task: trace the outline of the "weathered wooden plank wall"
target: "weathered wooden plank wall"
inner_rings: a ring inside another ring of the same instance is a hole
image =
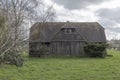
[[[46,56],[49,55],[53,56],[52,55],[56,56],[54,55],[59,56],[84,56],[85,55],[84,50],[84,42],[78,41],[56,41],[52,42],[48,45],[47,45],[43,43],[38,43],[40,42],[36,43],[30,43],[30,47],[29,50],[30,48],[29,52],[30,50],[30,55],[36,56],[40,56],[44,54],[39,53],[42,52],[39,50],[43,49],[45,48],[42,48],[42,46],[46,48],[44,49],[47,50],[47,53],[46,50],[44,56],[45,54]]]
[[[84,43],[79,41],[73,42],[68,42],[70,41],[66,42],[68,41],[62,41],[64,42],[60,41],[62,42],[59,41],[55,41],[57,42],[52,42],[51,45],[51,53],[55,54],[53,55],[67,56],[83,56],[85,54],[84,51]]]

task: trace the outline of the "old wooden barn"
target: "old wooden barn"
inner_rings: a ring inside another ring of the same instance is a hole
[[[106,39],[104,29],[99,23],[95,22],[70,22],[66,21],[68,22],[48,22],[44,23],[38,22],[33,25],[30,30],[29,53],[30,56],[44,56],[48,55],[67,56],[84,56],[87,54],[84,51],[84,47],[86,43],[87,42],[102,43],[106,43]]]

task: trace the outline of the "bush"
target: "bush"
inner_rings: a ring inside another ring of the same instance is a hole
[[[42,44],[38,45],[37,44],[33,46],[32,47],[29,51],[29,56],[32,57],[45,57],[45,56],[50,54],[48,53],[49,51],[48,47],[45,45],[40,45]],[[33,44],[34,44],[34,43],[33,42]],[[36,46],[37,46],[37,47],[36,48]]]
[[[22,56],[19,55],[21,54],[17,54],[9,53],[10,54],[5,54],[3,58],[0,57],[1,64],[2,63],[4,63],[16,65],[18,67],[22,67],[23,65],[23,60]]]
[[[85,47],[84,48],[84,49],[88,56],[93,57],[100,57],[104,58],[106,55],[106,49],[108,45],[105,43],[87,43]]]

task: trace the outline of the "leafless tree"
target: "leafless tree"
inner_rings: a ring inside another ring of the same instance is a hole
[[[29,21],[34,22],[39,21],[44,22],[48,21],[52,19],[54,15],[54,11],[52,10],[53,8],[52,6],[46,7],[43,2],[42,0],[0,0],[0,17],[1,15],[0,20],[0,58],[2,59],[7,56],[4,54],[10,54],[11,52],[12,56],[14,54],[18,54],[22,52],[23,48],[22,48],[24,43],[22,42],[25,42],[28,38],[28,36],[26,36],[26,32],[30,29],[25,27],[26,26],[25,23],[27,22],[31,22]]]

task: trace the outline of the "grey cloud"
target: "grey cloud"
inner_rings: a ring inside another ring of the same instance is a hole
[[[98,14],[99,17],[99,22],[105,26],[106,29],[109,29],[110,31],[117,32],[117,33],[120,33],[120,28],[118,28],[118,27],[120,27],[120,26],[117,26],[116,24],[119,24],[120,23],[120,8],[115,8],[115,9],[100,9],[100,10],[96,11],[97,14]],[[116,27],[113,27],[113,26],[116,26]],[[116,28],[117,27],[117,28]]]
[[[120,22],[120,8],[117,8],[113,9],[101,9],[97,11],[98,15],[99,16],[104,19],[109,19],[109,20],[117,22],[117,23]]]
[[[120,28],[111,28],[111,30],[115,32],[120,33]]]
[[[109,31],[120,33],[120,29],[116,24],[116,22],[111,20],[107,20],[102,18],[101,19],[100,18],[98,22],[106,29],[111,30]],[[117,26],[114,27],[112,26]]]
[[[60,5],[63,5],[65,8],[70,9],[79,9],[84,8],[90,5],[94,4],[98,4],[103,2],[104,1],[109,1],[107,0],[51,0]]]

